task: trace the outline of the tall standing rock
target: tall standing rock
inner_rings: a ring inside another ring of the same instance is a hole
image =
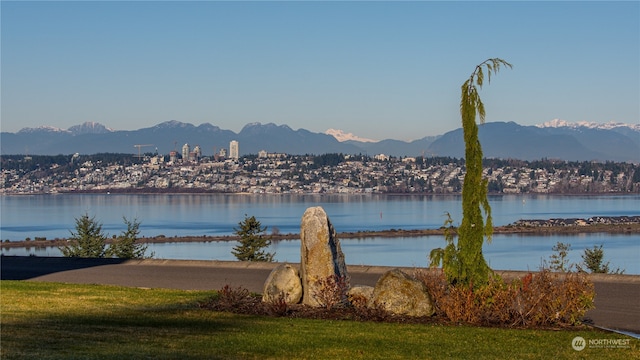
[[[322,207],[312,207],[307,209],[303,215],[301,222],[301,267],[300,272],[303,288],[303,304],[316,307],[323,305],[319,296],[323,291],[348,290],[349,284],[349,278],[344,258],[336,232]],[[339,279],[342,286],[347,288],[327,289],[327,284],[335,283]]]

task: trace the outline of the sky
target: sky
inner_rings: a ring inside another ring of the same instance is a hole
[[[65,129],[92,120],[115,130],[134,130],[173,120],[199,125],[206,122],[238,133],[248,122],[273,123],[316,132],[337,128],[364,138],[410,140],[439,134],[461,127],[459,110],[460,88],[478,64],[489,58],[502,58],[513,65],[512,69],[504,68],[479,91],[486,108],[486,122],[513,121],[522,125],[534,125],[553,120],[640,123],[640,1],[611,2],[463,2],[263,1],[259,2],[79,1],[64,2],[0,1],[0,96],[0,131],[13,133],[25,127],[52,126]]]

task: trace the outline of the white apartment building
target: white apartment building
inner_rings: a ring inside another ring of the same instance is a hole
[[[187,143],[185,143],[182,148],[182,157],[183,161],[188,161],[189,157],[190,149],[190,145]]]
[[[234,140],[233,139],[230,143],[229,148],[229,156],[231,159],[238,160],[239,158],[239,145],[238,141]]]

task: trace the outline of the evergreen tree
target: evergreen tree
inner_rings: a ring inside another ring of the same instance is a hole
[[[102,231],[102,224],[96,221],[94,217],[90,218],[87,213],[81,217],[75,219],[76,223],[75,232],[71,232],[71,236],[68,244],[60,248],[63,256],[68,257],[95,258],[105,257],[106,236]]]
[[[582,256],[583,261],[583,265],[578,265],[578,270],[585,272],[611,274],[623,274],[625,270],[621,270],[618,268],[615,270],[610,269],[608,260],[605,264],[604,259],[604,254],[603,245],[598,246],[600,247],[594,246],[592,249],[586,248]]]
[[[267,227],[262,227],[260,222],[253,216],[249,217],[245,214],[245,219],[238,223],[239,228],[234,228],[234,233],[240,237],[239,244],[232,249],[232,253],[239,261],[257,261],[272,262],[275,255],[275,253],[266,253],[263,249],[267,248],[271,243],[270,239],[265,235]]]
[[[149,245],[136,243],[139,232],[140,223],[135,219],[131,221],[124,217],[123,218],[124,222],[127,226],[127,230],[123,232],[109,248],[106,253],[106,257],[114,257],[128,259],[141,259],[145,257],[145,253]],[[153,257],[153,253],[152,255],[149,257]]]
[[[444,249],[434,249],[430,255],[432,266],[441,263],[449,281],[453,283],[460,282],[467,284],[480,285],[487,282],[490,269],[481,251],[485,236],[490,241],[493,228],[490,207],[487,196],[488,181],[482,178],[482,162],[483,154],[478,135],[478,127],[475,116],[479,116],[481,124],[485,122],[485,109],[478,93],[478,88],[482,88],[485,76],[484,69],[486,69],[487,83],[490,81],[492,73],[497,73],[502,65],[511,68],[511,64],[499,58],[491,58],[477,65],[470,77],[464,83],[461,88],[461,99],[460,108],[465,146],[465,162],[466,172],[462,189],[462,198],[463,216],[461,224],[458,230],[458,242],[454,245],[452,236],[446,237],[448,244]],[[444,225],[451,225],[450,216]],[[483,216],[483,210],[486,217],[486,224]]]

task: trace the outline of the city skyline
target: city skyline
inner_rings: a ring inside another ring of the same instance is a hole
[[[512,70],[504,69],[481,94],[487,109],[487,121],[514,121],[523,125],[541,124],[551,120],[638,123],[640,118],[640,3],[634,2],[323,2],[5,2],[1,2],[2,44],[2,131],[15,132],[22,128],[46,125],[65,128],[92,120],[116,130],[133,130],[172,120],[195,124],[210,123],[237,132],[246,124],[254,122],[283,124],[316,132],[337,129],[365,138],[411,140],[459,128],[459,88],[477,64],[489,57],[500,57],[514,65]]]

